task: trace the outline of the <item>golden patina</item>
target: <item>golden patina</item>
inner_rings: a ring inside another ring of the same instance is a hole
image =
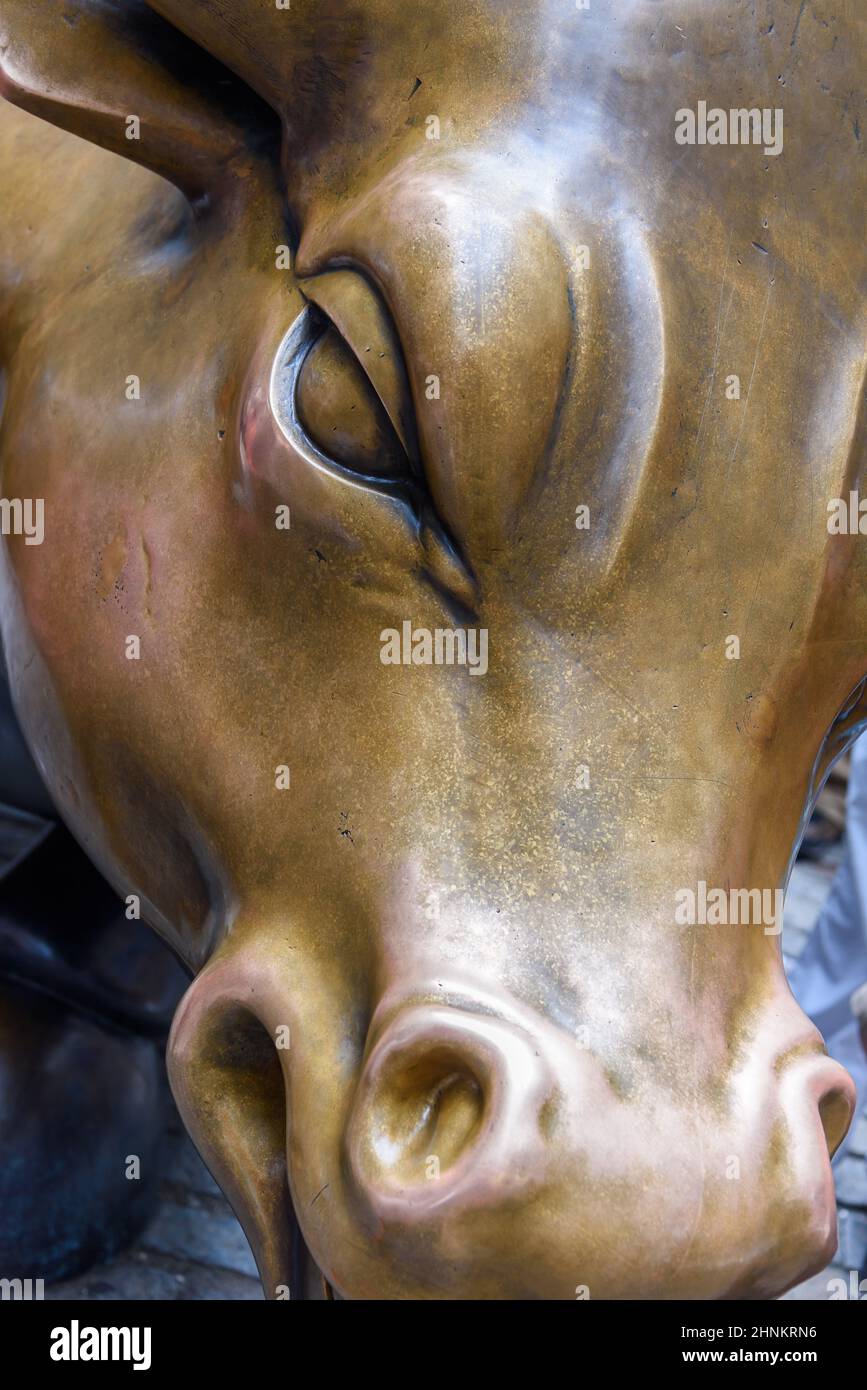
[[[3,497],[45,499],[45,543],[4,539],[3,635],[17,708],[58,807],[91,856],[196,974],[174,1023],[169,1070],[186,1123],[249,1233],[267,1292],[370,1298],[770,1297],[824,1263],[834,1242],[829,1154],[848,1124],[853,1089],[789,994],[774,930],[675,922],[679,888],[777,889],[820,771],[864,711],[857,701],[833,724],[867,671],[867,571],[861,535],[828,533],[828,502],[859,488],[865,461],[864,12],[853,0],[824,13],[797,0],[498,0],[294,0],[289,10],[251,0],[43,0],[0,1],[0,350],[6,394],[0,445]],[[448,661],[383,663],[382,632],[486,632],[487,671]],[[769,125],[713,117],[747,108],[772,113]]]

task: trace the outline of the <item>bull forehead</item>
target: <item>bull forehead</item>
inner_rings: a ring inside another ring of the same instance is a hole
[[[379,91],[385,104],[408,100],[418,74],[427,64],[441,76],[442,90],[451,90],[459,67],[472,78],[479,98],[474,113],[497,102],[496,73],[522,83],[527,71],[537,71],[545,49],[545,11],[555,7],[524,0],[495,8],[481,0],[464,0],[459,6],[437,3],[419,11],[384,0],[358,5],[342,0],[298,4],[289,15],[248,1],[230,6],[203,0],[188,5],[177,0],[160,0],[151,6],[242,75],[289,123],[293,133],[312,153],[352,120],[351,110],[366,106],[367,131],[378,131],[381,114],[372,96]],[[461,108],[469,113],[475,105],[465,90]]]

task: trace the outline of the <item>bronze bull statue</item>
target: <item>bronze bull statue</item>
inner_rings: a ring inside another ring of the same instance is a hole
[[[811,798],[860,719],[867,662],[867,565],[859,527],[829,527],[829,503],[858,493],[865,461],[864,13],[853,0],[829,10],[797,0],[437,0],[420,7],[388,0],[40,0],[1,0],[0,340],[6,396],[0,443],[4,513],[3,633],[12,692],[34,756],[63,817],[102,872],[196,975],[172,1025],[169,1072],[187,1128],[245,1224],[269,1296],[427,1298],[771,1297],[824,1264],[835,1247],[831,1153],[849,1125],[854,1088],[789,994],[781,958],[777,901]]]

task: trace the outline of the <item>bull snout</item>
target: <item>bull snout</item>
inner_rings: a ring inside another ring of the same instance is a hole
[[[782,1005],[777,1024],[786,1045],[758,1059],[749,1076],[731,1076],[731,1107],[727,1123],[720,1126],[700,1089],[665,1106],[657,1098],[618,1098],[595,1058],[539,1015],[506,1008],[500,1016],[486,996],[454,1006],[418,1002],[383,1010],[359,1080],[346,1133],[346,1162],[359,1212],[373,1238],[403,1244],[413,1228],[444,1255],[459,1258],[507,1215],[513,1247],[503,1261],[513,1274],[534,1249],[536,1214],[547,1206],[555,1211],[547,1254],[552,1266],[572,1262],[578,1287],[587,1252],[582,1245],[597,1224],[609,1232],[624,1224],[642,1257],[664,1261],[671,1233],[672,1294],[678,1291],[676,1266],[710,1239],[726,1270],[717,1297],[748,1291],[775,1293],[807,1269],[819,1268],[832,1255],[836,1239],[834,1197],[829,1160],[847,1131],[854,1110],[854,1090],[848,1074],[824,1053],[820,1040],[793,1006]],[[706,1110],[697,1126],[696,1097]]]
[[[687,1064],[674,1065],[670,1039],[657,1039],[651,1066],[631,1087],[618,1084],[610,1061],[563,1026],[504,991],[446,979],[387,990],[358,1038],[355,1057],[346,1033],[318,1026],[330,1008],[311,978],[301,993],[310,1015],[290,1005],[285,979],[239,952],[203,971],[179,1010],[170,1046],[171,1081],[188,1128],[235,1206],[258,1256],[266,1289],[332,1286],[343,1297],[574,1298],[576,1288],[595,1298],[774,1296],[827,1263],[835,1246],[835,1204],[829,1157],[845,1134],[854,1108],[854,1087],[846,1072],[831,1060],[780,980],[759,1023],[763,1042],[721,1073],[713,1064],[705,1030],[696,1033]],[[309,1281],[317,1266],[327,1282]]]

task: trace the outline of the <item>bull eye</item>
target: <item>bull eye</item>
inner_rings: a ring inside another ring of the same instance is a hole
[[[317,470],[358,489],[388,497],[400,507],[421,541],[425,557],[423,569],[439,596],[450,595],[464,619],[478,602],[477,581],[448,528],[439,515],[426,478],[410,379],[395,322],[382,296],[364,275],[344,265],[303,279],[298,286],[306,301],[278,347],[271,372],[268,400],[274,422],[297,456]]]
[[[313,310],[311,332],[318,333],[308,350],[298,372],[296,387],[296,409],[298,421],[309,438],[325,457],[364,476],[387,479],[409,477],[408,459],[384,406],[354,354],[334,326]]]
[[[392,496],[406,505],[417,518],[430,505],[420,464],[413,404],[400,345],[385,307],[370,285],[352,271],[338,269],[302,282],[305,305],[276,351],[270,389],[271,411],[283,435],[307,463],[351,485]]]

